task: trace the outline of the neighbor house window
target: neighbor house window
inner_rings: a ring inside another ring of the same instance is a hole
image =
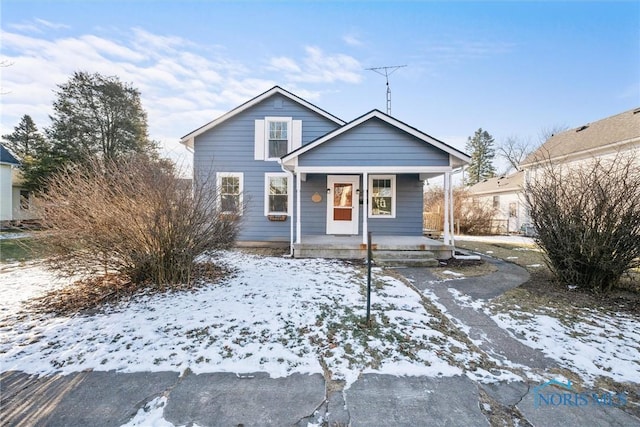
[[[493,196],[493,208],[495,209],[499,209],[500,205],[500,201],[499,196]]]
[[[29,210],[30,208],[30,192],[25,190],[20,190],[20,209],[23,210]]]
[[[291,192],[289,176],[285,173],[269,173],[265,175],[265,215],[290,215],[290,205],[291,207],[290,198]]]
[[[276,118],[271,118],[266,121],[267,125],[267,159],[278,159],[289,152],[290,145],[291,121],[289,120],[280,120]]]
[[[219,200],[220,208],[223,213],[236,213],[242,215],[242,204],[243,182],[243,173],[217,173],[217,186],[219,190]]]
[[[396,208],[396,179],[395,175],[371,175],[369,178],[369,193],[370,197],[369,202],[369,217],[395,218]]]
[[[509,217],[513,217],[512,218],[517,216],[517,205],[515,202],[511,202],[510,204],[509,202]]]

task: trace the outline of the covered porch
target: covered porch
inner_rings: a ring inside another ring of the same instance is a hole
[[[452,257],[454,250],[453,245],[448,245],[441,241],[421,236],[404,236],[372,235],[372,253],[374,261],[379,265],[430,266],[438,266],[438,259],[448,259]],[[302,258],[316,258],[314,257],[345,259],[367,259],[367,245],[360,236],[336,235],[304,235],[300,242],[293,244],[294,257]]]

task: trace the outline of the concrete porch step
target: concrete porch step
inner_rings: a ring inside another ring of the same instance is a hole
[[[373,252],[373,258],[376,265],[391,267],[395,266],[416,267],[434,267],[440,265],[434,253],[426,250],[381,250]]]
[[[374,259],[375,265],[385,267],[439,267],[439,261],[434,258],[420,258],[416,259],[408,258],[403,259]]]

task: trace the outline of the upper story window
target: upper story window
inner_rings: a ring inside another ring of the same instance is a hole
[[[370,196],[369,205],[369,217],[395,218],[396,212],[396,179],[395,175],[369,175],[369,192]]]
[[[278,160],[283,156],[300,147],[302,142],[302,120],[295,120],[291,117],[279,117],[275,116],[262,119],[255,120],[255,142],[254,159],[259,160],[274,161]]]
[[[290,121],[280,121],[276,119],[267,122],[268,124],[268,131],[267,142],[268,140],[267,155],[267,159],[276,159],[286,155],[289,151],[290,144],[289,133],[290,135],[289,128]]]

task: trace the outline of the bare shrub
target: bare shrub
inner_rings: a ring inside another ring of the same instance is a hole
[[[43,238],[51,253],[48,262],[52,268],[62,273],[73,274],[120,273],[126,275],[135,283],[145,282],[157,285],[188,283],[194,276],[196,258],[205,251],[226,248],[234,242],[239,226],[238,215],[220,214],[215,192],[205,185],[199,186],[194,190],[182,180],[177,179],[175,172],[171,167],[143,156],[136,156],[126,159],[98,161],[93,160],[81,165],[73,165],[50,178],[48,191],[39,202],[45,208],[44,223],[46,230]]]
[[[599,292],[609,292],[619,281],[625,271],[640,266],[640,165],[634,153],[619,154],[613,159],[595,159],[580,166],[558,166],[547,161],[528,185],[525,194],[532,220],[538,232],[537,242],[545,251],[549,267],[562,283]]]
[[[454,209],[454,220],[461,233],[475,235],[490,234],[493,214],[492,208],[486,204],[478,203],[473,202],[473,198],[469,194],[463,187],[453,188]],[[424,208],[426,213],[436,214],[440,217],[439,221],[441,228],[444,222],[444,191],[442,187],[430,187],[425,191],[424,198]]]

